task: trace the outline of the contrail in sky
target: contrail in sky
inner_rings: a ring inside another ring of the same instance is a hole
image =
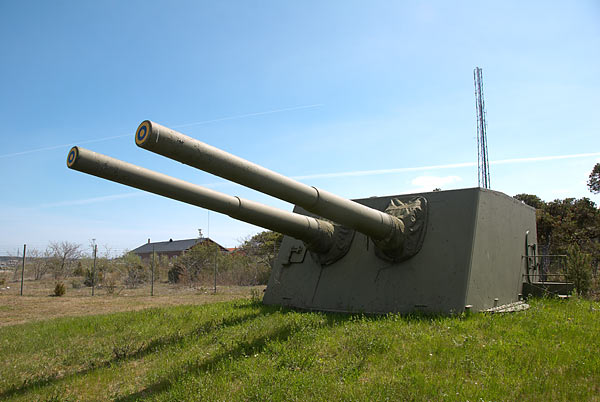
[[[324,105],[322,104],[312,104],[271,110],[224,117],[214,119],[195,122],[169,126],[173,128],[179,128],[188,127],[206,124],[223,121],[240,119],[250,117],[265,115],[284,112],[319,107]],[[10,157],[45,151],[69,147],[73,146],[73,142],[69,144],[65,144],[46,147],[33,149],[12,153],[0,155],[0,159]],[[121,135],[113,136],[84,141],[76,141],[78,145],[86,144],[105,141],[115,139],[132,136],[132,134],[123,134]]]
[[[470,167],[476,166],[476,162],[468,162],[462,163],[413,167],[398,168],[374,170],[365,170],[329,173],[317,174],[301,176],[295,176],[294,179],[300,180],[344,177],[359,176],[366,176],[388,174],[408,172],[447,169]],[[490,161],[490,165],[495,165],[519,163],[547,161],[566,159],[570,159],[600,156],[600,151],[593,153],[586,153],[566,155],[549,156],[522,158],[506,159],[502,160]]]
[[[38,152],[51,150],[73,146],[73,142],[69,144],[65,144],[33,149],[14,153],[0,155],[0,159],[9,157],[16,156]],[[76,143],[79,145],[100,142],[108,140],[130,136],[130,134],[125,134],[127,135],[122,135],[109,137],[105,137],[97,139],[85,141],[80,141]]]
[[[140,192],[134,193],[128,193],[112,195],[98,197],[85,199],[74,200],[70,200],[53,203],[45,204],[40,205],[39,208],[46,208],[59,207],[80,205],[84,205],[113,200],[133,197],[145,194]]]
[[[222,121],[239,119],[244,118],[270,114],[291,111],[319,107],[324,105],[322,104],[314,104],[312,105],[308,105],[292,107],[285,108],[268,111],[252,113],[245,114],[214,119],[196,122],[177,125],[171,126],[174,128],[179,128],[192,126],[205,124]]]
[[[398,168],[392,169],[370,170],[317,174],[291,177],[297,180],[314,179],[377,175],[410,172],[460,168],[477,166],[475,162],[462,163],[413,167]],[[593,153],[587,153],[564,155],[518,158],[491,161],[490,164],[495,165],[535,162],[592,157],[600,156],[600,151]],[[40,208],[57,207],[79,205],[83,205],[131,197],[145,193],[128,193],[78,200],[73,200],[41,205]],[[218,187],[234,183],[228,181],[202,185],[206,187]]]

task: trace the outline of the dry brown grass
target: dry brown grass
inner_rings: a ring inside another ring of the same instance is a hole
[[[253,290],[262,296],[263,286],[248,287],[232,286],[218,286],[216,295],[210,286],[192,288],[188,286],[173,285],[165,283],[154,283],[154,296],[150,296],[150,285],[132,289],[118,287],[112,296],[105,289],[97,288],[92,298],[90,287],[73,288],[70,280],[64,281],[67,290],[65,296],[59,297],[52,296],[55,282],[51,280],[33,281],[25,281],[24,283],[24,295],[20,296],[20,282],[10,282],[0,286],[0,327],[4,326],[68,316],[77,316],[139,310],[153,307],[192,304],[201,304],[218,302],[251,297]]]

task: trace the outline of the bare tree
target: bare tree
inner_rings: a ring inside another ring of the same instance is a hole
[[[15,253],[14,254],[10,252],[8,254],[10,258],[10,260],[8,264],[13,267],[13,281],[15,281],[19,280],[20,270],[21,264],[20,266],[19,262],[22,261],[22,257],[20,254],[20,250],[21,249],[17,248]]]
[[[102,258],[106,258],[104,259],[109,260],[112,258],[113,252],[112,248],[107,244],[105,244],[102,246],[104,250],[102,253]]]
[[[33,274],[34,280],[40,280],[48,271],[52,266],[50,256],[51,258],[51,253],[48,247],[45,251],[41,251],[37,249],[33,249],[28,251],[27,266],[30,267]]]
[[[73,243],[66,241],[61,242],[51,242],[48,247],[50,253],[52,257],[52,268],[55,279],[60,279],[68,274],[69,265],[80,257],[82,253],[80,244]]]

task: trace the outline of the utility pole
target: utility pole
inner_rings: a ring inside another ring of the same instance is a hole
[[[24,244],[23,252],[22,265],[22,271],[21,280],[20,293],[21,297],[23,295],[23,291],[24,273],[25,262],[26,250],[26,244]]]

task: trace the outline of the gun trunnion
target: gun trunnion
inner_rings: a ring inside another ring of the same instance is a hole
[[[262,302],[302,308],[333,311],[378,313],[422,311],[440,313],[461,313],[467,305],[479,310],[518,300],[525,268],[523,241],[526,232],[535,233],[535,210],[501,193],[479,188],[349,200],[289,178],[146,119],[136,130],[135,142],[140,147],[294,204],[294,212],[289,212],[205,188],[78,147],[72,147],[67,158],[67,167],[106,179],[225,214],[240,220],[285,234]]]

